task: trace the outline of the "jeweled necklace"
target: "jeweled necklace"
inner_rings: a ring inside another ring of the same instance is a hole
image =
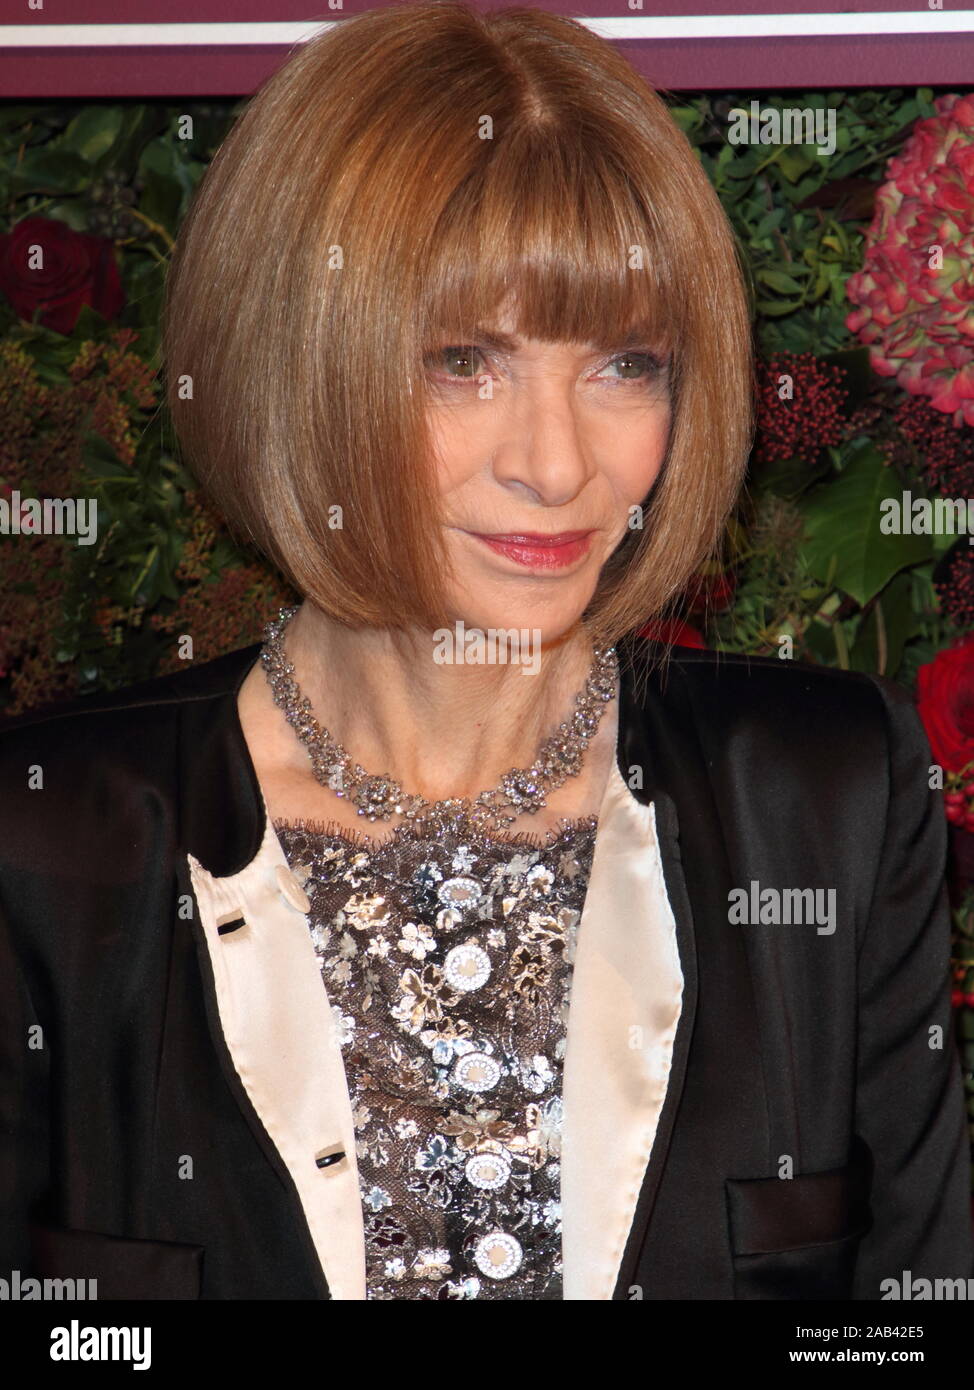
[[[546,805],[545,794],[561,786],[568,777],[578,775],[589,743],[595,734],[608,701],[614,698],[618,665],[615,647],[598,648],[584,688],[575,695],[576,711],[541,746],[533,764],[528,769],[511,769],[495,788],[470,799],[447,799],[432,803],[418,795],[406,795],[397,781],[386,775],[371,775],[351,759],[345,750],[316,719],[309,700],[302,695],[284,651],[284,632],[299,607],[283,608],[266,628],[260,656],[276,702],[309,751],[314,778],[357,806],[359,814],[371,821],[402,815],[408,825],[438,834],[454,829],[499,830],[523,813],[533,814]]]

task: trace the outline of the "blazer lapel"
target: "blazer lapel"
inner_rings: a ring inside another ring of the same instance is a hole
[[[681,1010],[683,979],[674,922],[663,879],[654,807],[634,799],[614,760],[600,811],[594,858],[577,937],[569,1010],[564,1074],[561,1191],[563,1222],[563,1295],[565,1299],[611,1299],[620,1274],[620,1264],[650,1159],[665,1151],[668,1135],[656,1135],[670,1076],[674,1041]],[[652,1198],[643,1203],[643,1220],[647,1221]]]
[[[270,819],[237,713],[238,690],[260,654],[259,642],[205,665],[207,688],[183,706],[180,746],[180,883],[191,890],[197,908],[192,923],[203,980],[210,1031],[226,1079],[262,1151],[304,1215],[306,1227],[298,1233],[323,1297],[358,1300],[365,1297],[364,1239],[353,1122],[342,1057],[301,898]]]
[[[621,678],[617,767],[636,801],[653,810],[659,881],[654,890],[658,902],[667,904],[657,912],[657,932],[667,920],[674,932],[682,985],[682,997],[672,1042],[665,1031],[668,1076],[665,1095],[661,1095],[652,1146],[642,1175],[632,1219],[618,1263],[618,1275],[611,1298],[631,1298],[639,1257],[649,1228],[672,1141],[675,1121],[683,1094],[698,1002],[697,931],[686,881],[680,839],[680,820],[674,793],[680,791],[691,804],[709,802],[709,788],[693,736],[690,710],[683,703],[678,711],[666,705],[664,691],[671,672],[652,670],[648,657],[660,648],[628,637],[618,644]]]
[[[625,638],[619,651],[632,657],[635,678],[625,682],[620,716],[626,731],[624,747],[620,741],[620,767],[641,770],[643,786],[632,789],[638,800],[654,803],[666,889],[675,917],[680,958],[685,981],[683,1006],[674,1044],[671,1075],[650,1160],[622,1261],[615,1297],[664,1298],[687,1296],[672,1290],[686,1271],[677,1259],[670,1264],[671,1278],[654,1284],[654,1271],[669,1260],[670,1249],[696,1222],[716,1253],[727,1251],[724,1178],[773,1171],[775,1148],[769,1126],[769,1102],[759,1030],[762,1000],[755,992],[744,933],[728,924],[728,891],[743,880],[747,845],[728,844],[728,808],[723,790],[740,780],[739,763],[749,753],[731,738],[711,736],[717,723],[685,669],[697,653],[674,653],[665,672],[641,670],[653,646]],[[717,1253],[702,1276],[698,1267],[695,1287],[708,1289],[705,1297],[727,1296],[725,1257]],[[718,701],[729,697],[717,680],[705,685],[705,698]],[[660,1192],[665,1186],[666,1202],[651,1225]],[[682,1105],[686,1110],[682,1125],[674,1123]],[[707,1000],[706,1012],[698,1010],[698,998]]]
[[[193,889],[199,908],[199,924],[210,962],[224,1041],[255,1113],[286,1166],[299,1198],[331,1298],[364,1300],[366,1293],[364,1234],[352,1112],[339,1040],[326,990],[317,965],[300,885],[290,870],[269,816],[263,841],[253,861],[238,874],[217,878],[190,854],[188,858]]]

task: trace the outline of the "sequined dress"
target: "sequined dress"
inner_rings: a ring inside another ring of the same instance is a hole
[[[285,856],[309,897],[312,940],[337,1027],[352,1105],[365,1232],[367,1299],[562,1299],[560,1160],[563,1066],[575,939],[591,868],[598,819],[591,815],[541,835],[450,831],[435,837],[404,826],[390,839],[378,839],[311,822],[274,821]]]

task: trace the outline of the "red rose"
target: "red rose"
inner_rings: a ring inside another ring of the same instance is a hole
[[[974,635],[938,653],[933,662],[920,667],[917,676],[917,709],[924,725],[935,761],[948,771],[961,772],[968,763],[974,762]]]
[[[82,306],[88,304],[106,319],[113,319],[124,305],[125,300],[111,240],[78,233],[61,222],[41,217],[27,217],[15,225],[10,233],[0,236],[0,288],[21,318],[31,322],[35,310],[40,308],[39,323],[66,336],[73,331]],[[31,268],[31,261],[38,257],[28,249],[38,245],[42,250],[43,268]]]
[[[670,645],[704,649],[705,645],[701,634],[684,622],[676,619],[658,619],[652,621],[637,632],[638,636]]]

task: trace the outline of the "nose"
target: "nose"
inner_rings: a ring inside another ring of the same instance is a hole
[[[541,372],[520,384],[509,398],[493,454],[493,472],[499,482],[516,489],[524,489],[543,505],[554,507],[570,503],[594,475],[596,469],[591,449],[587,445],[573,383],[558,374]]]

